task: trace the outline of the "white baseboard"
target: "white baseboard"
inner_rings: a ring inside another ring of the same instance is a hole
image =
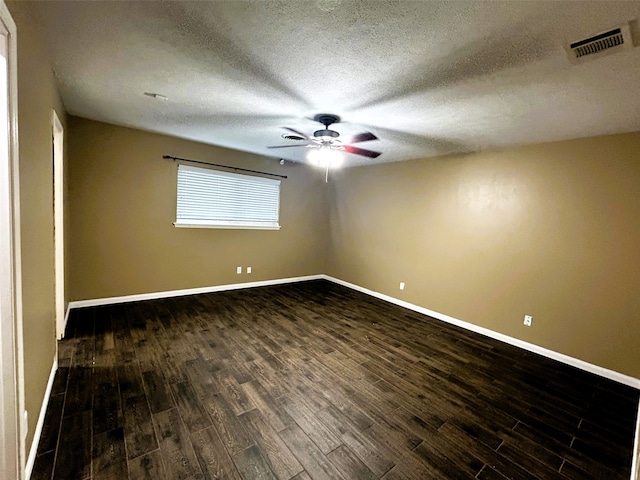
[[[69,302],[66,309],[64,321],[64,327],[62,335],[62,338],[64,338],[64,333],[66,332],[66,328],[68,324],[68,321],[70,313],[71,307],[70,302]]]
[[[607,369],[561,353],[493,331],[417,305],[338,279],[324,274],[323,278],[333,282],[417,312],[463,328],[532,352],[572,366],[635,388],[640,390],[640,379],[635,378],[612,370]]]
[[[148,293],[104,298],[87,300],[73,301],[69,302],[68,310],[76,308],[133,302],[138,301],[173,297],[216,292],[239,289],[292,283],[310,280],[325,279],[327,275],[319,274],[306,276],[285,278],[261,281],[241,283],[186,289]]]
[[[53,385],[58,366],[57,354],[53,362],[52,367],[47,385],[33,438],[28,457],[25,469],[25,479],[29,480],[31,476],[35,461],[40,438],[42,431]]]

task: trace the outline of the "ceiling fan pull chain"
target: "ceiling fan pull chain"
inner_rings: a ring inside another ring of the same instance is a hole
[[[329,163],[327,163],[325,175],[325,183],[328,183],[328,177],[329,167]]]

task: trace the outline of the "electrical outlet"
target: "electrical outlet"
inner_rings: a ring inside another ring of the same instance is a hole
[[[249,265],[246,269],[246,273],[249,274],[253,273],[252,272],[252,267],[250,266]]]
[[[241,274],[242,272],[242,267],[240,266],[238,266],[236,270],[237,274]]]
[[[524,325],[529,326],[533,325],[532,324],[532,316],[528,315],[525,315],[524,318]]]
[[[399,288],[401,289],[399,290],[404,290],[405,288],[405,284],[404,282],[400,282]]]

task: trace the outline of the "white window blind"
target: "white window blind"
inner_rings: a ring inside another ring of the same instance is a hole
[[[195,227],[273,229],[279,229],[279,212],[280,180],[225,172],[179,164],[178,169],[176,227]]]

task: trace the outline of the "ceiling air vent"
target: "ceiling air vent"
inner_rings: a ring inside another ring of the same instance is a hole
[[[570,60],[575,63],[580,63],[606,55],[615,53],[623,49],[627,49],[633,47],[629,26],[625,25],[570,44],[566,50]]]
[[[293,134],[282,134],[281,137],[290,140],[305,140],[305,138],[301,136]]]

